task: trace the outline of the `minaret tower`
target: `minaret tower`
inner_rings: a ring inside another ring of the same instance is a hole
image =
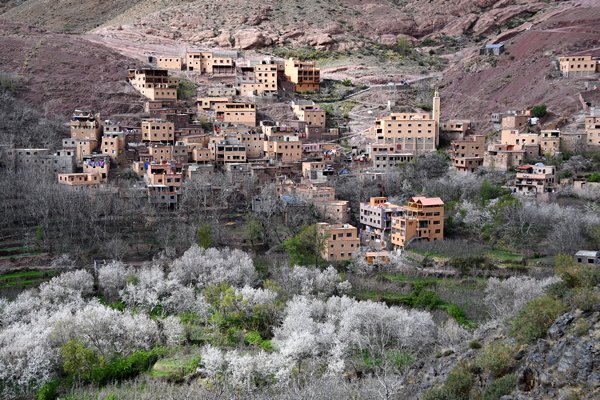
[[[439,140],[440,120],[440,112],[441,114],[440,105],[441,105],[440,98],[438,90],[435,90],[433,99],[432,110],[432,117],[435,122],[435,137],[436,149],[439,145]]]

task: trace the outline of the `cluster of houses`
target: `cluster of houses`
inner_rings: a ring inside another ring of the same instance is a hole
[[[336,224],[320,223],[318,226],[324,237],[324,244],[322,248],[322,256],[325,260],[338,262],[352,259],[362,246],[376,251],[365,252],[367,262],[372,263],[388,259],[390,250],[403,249],[412,242],[417,240],[430,241],[444,240],[444,202],[439,198],[431,198],[416,196],[409,199],[405,205],[398,205],[389,203],[386,197],[373,197],[367,202],[360,203],[360,229],[346,223]]]
[[[454,170],[472,174],[482,167],[501,171],[516,170],[516,176],[511,188],[515,193],[528,194],[553,193],[557,188],[555,167],[534,162],[542,155],[559,155],[564,137],[559,129],[540,129],[538,120],[527,110],[493,114],[492,121],[501,133],[491,143],[485,135],[474,134],[469,120],[440,121],[441,105],[439,92],[434,93],[430,112],[393,112],[375,119],[362,148],[349,150],[340,146],[340,130],[327,124],[327,112],[311,100],[295,99],[288,104],[294,119],[277,121],[258,121],[260,100],[287,92],[318,92],[320,88],[320,72],[313,62],[267,58],[254,62],[238,62],[238,52],[199,51],[186,53],[184,57],[168,56],[151,57],[152,67],[132,69],[127,72],[128,81],[144,98],[144,116],[138,124],[130,126],[102,118],[92,110],[75,110],[70,121],[70,138],[63,139],[62,150],[53,152],[48,149],[8,149],[9,160],[15,168],[41,167],[56,174],[58,183],[73,188],[99,188],[108,182],[110,168],[132,171],[142,178],[149,203],[168,208],[177,208],[186,180],[203,179],[218,169],[232,175],[254,178],[260,185],[275,184],[277,194],[284,202],[312,206],[325,222],[318,225],[324,236],[323,258],[329,261],[343,261],[352,258],[361,247],[374,250],[366,255],[369,260],[388,257],[386,251],[403,248],[415,240],[443,240],[444,224],[444,204],[440,198],[412,197],[404,206],[389,203],[387,198],[377,197],[360,204],[359,227],[351,226],[349,202],[337,198],[335,189],[327,184],[329,175],[354,174],[365,180],[377,180],[390,171],[422,154],[438,151],[441,133],[452,139],[449,152]],[[204,75],[229,77],[227,83],[211,83],[197,100],[195,108],[189,108],[177,99],[181,79],[172,75],[176,71]],[[590,56],[560,58],[560,68],[566,78],[591,71],[598,72],[598,61]],[[586,143],[600,147],[600,118],[592,112],[585,120]],[[502,52],[502,46],[493,46],[485,52]],[[251,206],[256,210],[263,206],[256,198]]]

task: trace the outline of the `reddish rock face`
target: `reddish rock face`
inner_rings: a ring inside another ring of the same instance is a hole
[[[135,32],[143,33],[150,29],[153,35],[190,41],[197,45],[212,45],[216,42],[228,47],[229,38],[233,36],[237,40],[236,46],[247,49],[271,46],[274,42],[290,46],[309,45],[330,49],[355,47],[361,42],[393,43],[393,36],[405,35],[420,39],[428,35],[460,36],[467,32],[486,35],[493,33],[516,17],[529,16],[556,3],[538,0],[440,0],[428,1],[412,0],[402,1],[376,0],[340,0],[333,2],[320,1],[264,0],[260,1],[232,0],[216,2],[212,0],[199,0],[192,2],[171,2],[167,8],[164,3],[147,0],[106,0],[101,7],[96,7],[96,2],[85,0],[78,2],[77,7],[66,7],[63,2],[48,2],[40,1],[14,2],[0,7],[0,16],[58,31],[83,32],[101,24],[108,26],[128,25]]]

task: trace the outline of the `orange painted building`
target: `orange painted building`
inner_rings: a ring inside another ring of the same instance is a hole
[[[392,217],[392,243],[395,248],[403,248],[413,240],[443,240],[444,236],[444,202],[439,198],[430,198],[417,196],[410,198],[407,205],[402,206],[402,216]]]

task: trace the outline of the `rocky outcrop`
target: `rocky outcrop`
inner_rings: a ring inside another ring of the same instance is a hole
[[[580,398],[600,398],[600,312],[584,314],[580,312],[572,312],[563,315],[549,328],[547,337],[539,341],[523,351],[521,365],[517,373],[519,380],[518,390],[513,399],[566,398],[571,395],[576,395]]]
[[[273,44],[272,38],[264,35],[261,31],[255,30],[245,30],[237,33],[235,37],[235,47],[239,48],[243,50],[260,48],[269,46]]]

